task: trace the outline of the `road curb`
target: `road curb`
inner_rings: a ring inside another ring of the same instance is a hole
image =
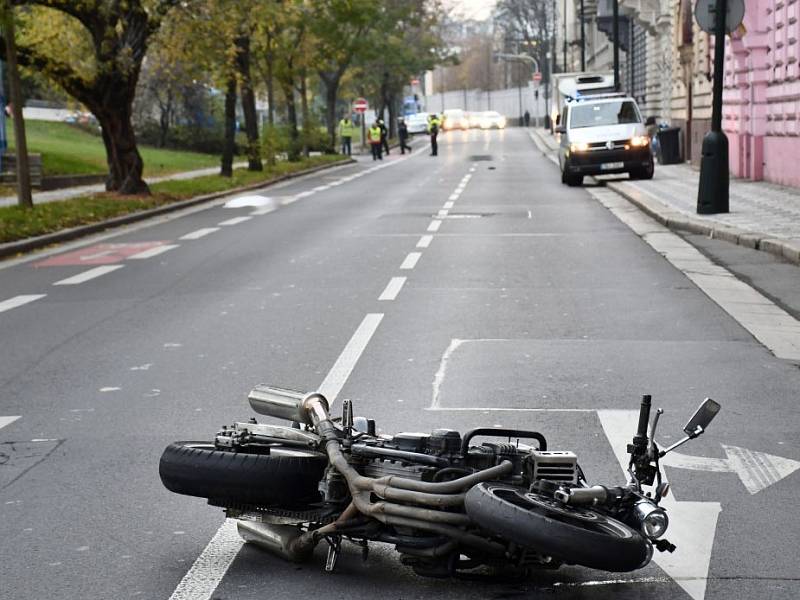
[[[632,189],[623,181],[618,182],[605,182],[606,187],[617,193],[660,223],[668,228],[707,236],[714,239],[719,239],[756,250],[764,251],[787,260],[800,266],[800,245],[781,239],[776,238],[768,234],[740,229],[733,226],[695,217],[672,209],[660,201],[637,190]]]
[[[328,164],[320,165],[292,173],[281,175],[268,180],[224,191],[207,194],[142,211],[129,214],[99,222],[75,227],[30,238],[0,244],[0,258],[22,253],[85,236],[90,234],[172,212],[230,195],[271,186],[280,182],[332,168],[357,162],[351,158],[347,158]]]

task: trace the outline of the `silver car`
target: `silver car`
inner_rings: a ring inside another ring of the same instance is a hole
[[[559,162],[562,175],[562,183],[572,186],[582,185],[583,176],[628,172],[632,179],[649,179],[653,177],[654,164],[648,135],[635,99],[617,94],[587,96],[569,101],[565,104],[555,131],[560,135]]]
[[[417,113],[405,117],[405,120],[409,134],[423,134],[427,133],[428,113]]]

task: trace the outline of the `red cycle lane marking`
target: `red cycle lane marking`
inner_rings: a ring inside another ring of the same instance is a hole
[[[118,263],[129,257],[149,249],[167,244],[167,241],[150,241],[146,242],[126,243],[108,243],[98,244],[70,252],[54,256],[32,264],[32,266],[38,267],[88,265],[104,265]]]

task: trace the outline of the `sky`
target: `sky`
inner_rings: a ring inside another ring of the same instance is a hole
[[[495,0],[444,0],[445,6],[449,7],[458,18],[467,18],[479,20],[486,19],[490,14],[495,4]]]

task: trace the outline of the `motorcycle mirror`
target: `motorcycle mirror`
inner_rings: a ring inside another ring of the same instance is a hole
[[[691,436],[697,434],[699,427],[700,433],[704,431],[715,417],[721,408],[720,404],[710,398],[706,398],[700,405],[683,429],[686,434]]]

